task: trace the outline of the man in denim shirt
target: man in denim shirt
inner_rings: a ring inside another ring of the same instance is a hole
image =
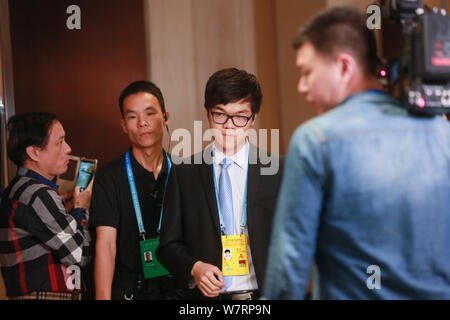
[[[297,53],[297,65],[301,71],[298,91],[306,96],[308,103],[328,112],[300,126],[296,131],[290,144],[285,171],[277,207],[266,275],[264,297],[270,299],[304,299],[313,263],[313,298],[324,299],[450,299],[450,125],[442,116],[424,118],[411,116],[397,102],[380,91],[375,70],[377,62],[374,36],[365,26],[365,17],[353,9],[338,7],[322,12],[301,30],[294,43]]]

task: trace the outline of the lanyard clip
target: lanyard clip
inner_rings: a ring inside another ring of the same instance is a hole
[[[145,232],[142,232],[141,235],[141,236],[145,242],[146,239],[145,236]]]

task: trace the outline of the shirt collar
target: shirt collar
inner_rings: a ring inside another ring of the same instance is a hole
[[[48,186],[56,191],[58,190],[58,186],[57,184],[47,179],[36,172],[30,169],[28,169],[21,167],[18,171],[17,173],[18,175],[28,177],[38,181]]]
[[[214,163],[218,165],[222,162],[225,157],[229,158],[230,159],[236,164],[243,169],[245,168],[248,160],[249,146],[249,142],[247,141],[246,143],[238,152],[231,156],[227,156],[217,149],[215,145],[213,142]]]
[[[129,150],[131,164],[133,169],[135,175],[139,177],[139,173],[143,173],[146,175],[150,175],[154,178],[153,172],[149,171],[142,166],[136,159],[133,154],[132,149],[131,147]],[[168,163],[167,159],[168,155],[164,149],[162,150],[163,156],[163,162],[161,170],[156,180],[160,179],[162,177],[166,177],[168,173]]]
[[[369,94],[382,95],[386,95],[386,94],[383,90],[375,89],[370,89],[365,91],[352,94],[353,95],[350,95],[342,101],[339,105],[342,105],[355,97],[358,97],[363,96]]]

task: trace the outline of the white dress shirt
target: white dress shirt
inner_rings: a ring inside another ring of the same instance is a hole
[[[232,160],[233,162],[228,168],[228,172],[231,180],[233,203],[234,225],[234,234],[238,235],[242,234],[241,227],[241,221],[243,210],[245,190],[247,181],[248,162],[250,146],[248,141],[238,152],[231,156],[226,156],[220,151],[213,144],[212,148],[214,156],[214,172],[216,179],[218,188],[219,181],[222,168],[220,164],[223,160],[226,157]],[[258,288],[255,271],[253,265],[250,244],[248,249],[250,273],[249,275],[241,276],[232,276],[232,283],[228,288],[226,292],[253,290],[257,290]],[[248,235],[248,228],[245,228],[243,233]]]

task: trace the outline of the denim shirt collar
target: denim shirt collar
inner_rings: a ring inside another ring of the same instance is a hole
[[[53,182],[47,179],[36,172],[32,170],[21,167],[19,169],[17,173],[19,176],[23,176],[31,178],[40,182],[48,186],[56,191],[58,190],[58,186]]]
[[[348,101],[360,96],[370,94],[383,95],[387,94],[382,90],[376,89],[370,89],[365,91],[352,94],[353,95],[350,95],[339,104],[340,105],[342,105],[348,102]]]

